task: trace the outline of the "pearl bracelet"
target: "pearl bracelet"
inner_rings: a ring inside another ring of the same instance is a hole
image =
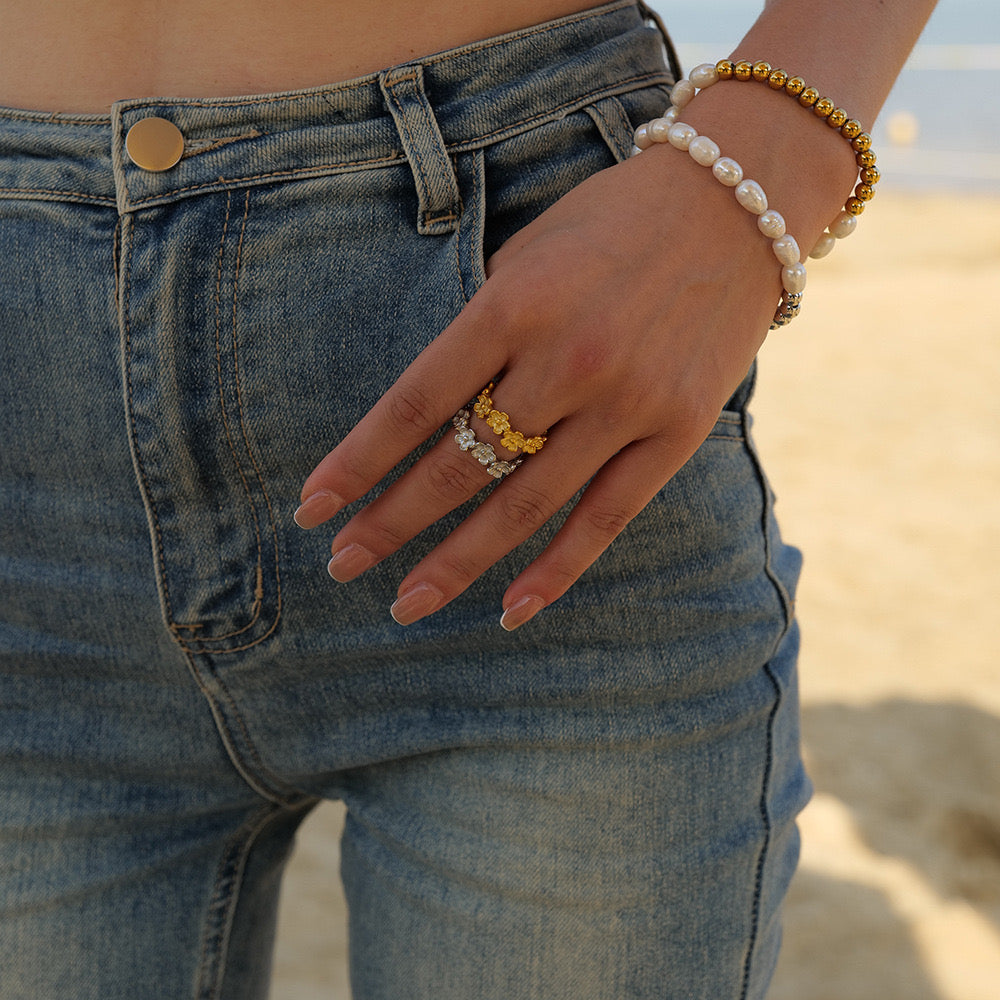
[[[758,181],[744,178],[742,167],[733,158],[722,156],[719,145],[705,135],[699,135],[691,125],[670,119],[665,116],[641,126],[635,131],[635,154],[657,143],[668,143],[675,148],[686,151],[698,164],[711,168],[713,176],[724,186],[733,188],[737,202],[756,217],[759,230],[772,241],[772,250],[782,266],[781,275],[783,294],[770,325],[771,330],[783,327],[799,314],[806,281],[806,271],[797,241],[787,232],[784,218],[776,211],[769,208],[766,195]]]
[[[872,140],[859,121],[851,118],[829,98],[822,97],[816,88],[808,86],[802,78],[772,67],[765,61],[733,61],[725,59],[713,64],[701,64],[690,71],[688,78],[675,84],[671,92],[671,108],[663,116],[673,121],[681,109],[691,101],[696,93],[722,80],[753,81],[767,84],[773,90],[793,98],[836,131],[851,145],[859,171],[859,177],[852,196],[847,199],[843,210],[829,226],[809,253],[810,258],[818,259],[830,253],[837,241],[853,232],[867,202],[873,198],[881,174],[876,166],[876,156],[871,147]]]

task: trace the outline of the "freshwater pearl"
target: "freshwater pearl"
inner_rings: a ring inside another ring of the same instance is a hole
[[[803,292],[806,284],[806,271],[805,266],[801,263],[796,263],[782,268],[781,275],[783,288],[790,293],[799,293]]]
[[[633,135],[633,139],[635,146],[642,150],[648,149],[654,142],[649,134],[649,126],[653,123],[645,123],[637,128]]]
[[[682,108],[688,104],[695,95],[696,91],[695,85],[689,80],[680,80],[673,86],[670,96],[671,102],[675,107]]]
[[[768,209],[758,217],[757,224],[762,234],[772,239],[776,239],[786,234],[786,224],[782,216],[776,211],[772,209]]]
[[[672,124],[678,120],[679,114],[679,109],[672,106],[666,110],[662,116],[662,118]]]
[[[655,143],[663,143],[667,141],[671,123],[663,118],[655,119],[648,123],[647,128],[650,140]]]
[[[854,232],[857,226],[857,217],[845,211],[840,213],[834,221],[828,227],[829,231],[835,238],[840,239],[844,238]]]
[[[735,187],[735,195],[738,202],[746,209],[754,214],[759,215],[767,210],[768,204],[766,196],[761,186],[755,180],[744,179]]]
[[[698,163],[703,166],[711,166],[719,157],[721,152],[718,144],[706,136],[699,135],[690,141],[688,148],[689,155]]]
[[[697,89],[702,89],[712,85],[717,82],[719,78],[717,70],[714,64],[705,63],[695,67],[688,75],[690,81]]]
[[[772,244],[772,249],[776,257],[783,265],[789,266],[800,263],[801,255],[799,247],[794,237],[786,233],[786,234],[774,240]]]
[[[828,255],[832,250],[836,244],[836,238],[828,232],[825,232],[818,240],[808,256],[813,259],[820,259]]]
[[[677,122],[669,128],[668,135],[668,140],[673,147],[686,151],[689,147],[690,142],[698,135],[697,131],[691,126],[682,122]]]
[[[734,159],[727,157],[721,157],[713,163],[712,168],[713,175],[719,182],[728,187],[733,187],[740,183],[743,178],[743,172],[741,167]]]

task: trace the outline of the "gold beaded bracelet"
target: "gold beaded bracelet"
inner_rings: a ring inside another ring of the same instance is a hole
[[[528,454],[534,454],[541,450],[547,438],[543,436],[525,437],[521,432],[512,430],[509,415],[495,409],[490,395],[496,383],[492,382],[479,393],[473,407],[475,415],[483,419],[492,430],[501,437],[500,445],[513,452],[522,451]]]
[[[773,90],[782,92],[795,99],[802,106],[809,109],[830,127],[841,134],[851,144],[859,170],[859,181],[843,209],[855,217],[864,212],[865,204],[873,198],[880,174],[876,166],[876,156],[871,149],[872,139],[857,119],[850,118],[845,110],[836,106],[834,101],[821,95],[819,90],[806,84],[803,78],[789,74],[781,69],[775,69],[766,61],[751,62],[746,60],[734,61],[722,59],[714,67],[717,80],[751,81],[765,83]]]

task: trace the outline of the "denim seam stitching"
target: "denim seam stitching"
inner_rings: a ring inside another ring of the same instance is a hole
[[[217,868],[206,920],[205,933],[199,958],[197,992],[198,1000],[219,1000],[223,986],[232,927],[249,856],[255,842],[265,828],[280,811],[277,806],[264,806],[229,838]]]
[[[255,793],[276,804],[289,805],[295,801],[298,791],[271,773],[260,754],[234,696],[213,666],[210,656],[197,654],[185,649],[190,670],[199,689],[207,700],[225,751],[238,774]],[[238,744],[231,719],[235,721],[240,739]],[[214,683],[209,685],[204,676],[206,672]],[[199,668],[199,661],[205,664],[205,671]]]
[[[771,665],[771,660],[791,630],[794,618],[793,602],[787,590],[775,573],[772,562],[772,538],[769,525],[772,512],[772,502],[760,460],[746,427],[748,416],[744,414],[744,437],[749,454],[753,462],[762,497],[761,526],[764,549],[764,570],[781,605],[784,619],[784,626],[763,669],[774,692],[774,701],[768,717],[766,733],[765,763],[759,802],[759,810],[764,831],[764,837],[756,867],[753,899],[751,909],[751,928],[744,964],[740,1000],[748,998],[760,927],[760,913],[764,876],[771,844],[772,828],[768,798],[773,775],[774,727],[778,712],[784,700],[782,687]]]
[[[216,372],[223,428],[228,446],[249,505],[254,526],[254,532],[257,551],[255,595],[252,617],[244,627],[225,634],[197,639],[199,649],[242,635],[254,627],[259,619],[263,608],[263,548],[260,519],[247,476],[234,444],[230,418],[225,398],[225,387],[222,374],[221,328],[222,323],[221,286],[225,247],[228,235],[232,204],[232,194],[227,192],[226,211],[219,249],[215,296],[215,338]],[[249,446],[243,415],[241,386],[239,381],[238,350],[236,342],[236,307],[244,238],[249,208],[250,191],[245,194],[244,213],[241,222],[234,276],[232,325],[235,378],[241,432],[248,455],[254,467],[273,523],[273,508],[260,477],[259,467]],[[278,610],[268,631],[240,649],[245,649],[262,641],[273,632],[280,617],[281,588],[276,566],[278,585]],[[187,623],[176,626],[185,629],[202,628],[202,624]]]
[[[409,161],[398,150],[391,154],[357,160],[333,161],[296,169],[245,175],[231,178],[221,177],[209,181],[161,191],[140,199],[132,199],[128,191],[127,178],[123,181],[130,208],[134,210],[155,203],[162,202],[172,197],[223,185],[234,186],[244,183],[294,178],[305,175],[320,176],[329,171],[346,172],[354,167],[377,168],[384,166],[395,166]],[[581,109],[599,96],[611,96],[628,91],[633,84],[647,83],[667,79],[662,72],[639,74],[582,94],[572,100],[489,132],[478,134],[446,146],[446,150],[452,154],[470,151],[483,143],[510,136],[564,116],[571,111]]]
[[[126,386],[128,416],[134,463],[140,479],[142,490],[152,522],[155,539],[154,556],[159,571],[158,577],[168,625],[175,638],[179,640],[173,624],[174,618],[165,562],[163,534],[152,492],[142,459],[134,421],[134,389],[132,376],[131,355],[132,342],[131,311],[132,268],[134,253],[135,227],[134,223],[129,229],[124,302],[122,310],[125,328],[125,335],[123,347],[123,364]]]
[[[35,194],[47,196],[59,195],[78,198],[87,202],[103,205],[115,205],[115,198],[77,191],[45,188],[33,188],[9,187],[0,189],[0,198],[10,194],[19,195],[26,195]]]
[[[412,156],[407,157],[419,174],[421,185],[418,195],[418,201],[422,201],[424,194],[431,195],[431,184],[423,160],[419,143],[416,139],[410,125],[409,117],[405,112],[403,102],[396,92],[396,84],[409,82],[416,85],[415,101],[430,119],[430,123],[436,126],[432,111],[422,88],[422,75],[416,67],[408,73],[386,82],[385,89],[398,112],[398,117],[394,116],[398,127],[402,127],[406,134]],[[459,215],[451,209],[439,215],[431,215],[427,209],[420,212],[421,223],[425,228],[435,224],[455,221]],[[447,161],[447,148],[438,128],[436,138],[440,140],[445,160]]]

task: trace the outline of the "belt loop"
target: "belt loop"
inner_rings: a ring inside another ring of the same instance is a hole
[[[418,196],[417,229],[423,235],[440,235],[455,231],[462,209],[461,200],[454,168],[424,88],[423,67],[418,64],[408,64],[383,71],[379,76],[380,86],[397,128],[404,152],[410,164]]]
[[[669,68],[675,82],[680,81],[683,77],[682,67],[673,42],[660,16],[642,0],[638,0],[637,4],[640,12],[646,22],[651,21],[657,28],[661,36],[666,54]]]

